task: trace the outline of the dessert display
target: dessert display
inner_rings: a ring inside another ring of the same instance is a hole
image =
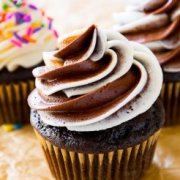
[[[42,64],[42,51],[56,50],[57,44],[57,39],[58,35],[53,26],[53,20],[45,15],[44,11],[40,9],[33,4],[31,4],[26,1],[5,0],[1,0],[0,3],[0,124],[6,124],[13,126],[12,124],[15,124],[14,128],[20,127],[19,123],[25,123],[29,122],[29,108],[27,104],[27,97],[28,95],[34,87],[34,79],[32,73],[32,69],[36,66]]]
[[[158,60],[162,67],[164,75],[164,82],[161,94],[164,103],[166,114],[166,125],[175,125],[180,123],[180,66],[180,0],[149,0],[148,1],[144,1],[138,4],[136,3],[132,6],[128,7],[126,12],[118,13],[114,14],[114,17],[117,23],[114,27],[114,29],[126,36],[129,40],[137,42],[142,43],[151,49],[156,56]]]
[[[164,112],[162,104],[158,99],[162,86],[163,78],[161,68],[156,58],[148,48],[138,43],[129,41],[119,33],[114,31],[101,29],[94,24],[89,27],[60,37],[58,43],[59,49],[54,51],[44,52],[43,57],[45,64],[34,69],[33,72],[36,87],[28,97],[28,103],[31,109],[31,123],[42,147],[52,173],[56,179],[84,179],[88,177],[92,179],[107,177],[107,179],[139,179],[143,172],[150,166],[155,149],[159,132],[164,122]]]

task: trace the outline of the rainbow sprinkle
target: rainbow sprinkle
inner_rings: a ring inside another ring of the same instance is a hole
[[[31,43],[35,43],[36,41],[36,40],[26,35],[24,35],[23,38],[27,40],[27,41]]]
[[[4,10],[8,9],[9,6],[8,5],[4,3],[2,6],[2,7]]]
[[[26,35],[29,36],[31,36],[33,32],[33,28],[31,27],[30,26],[27,30],[27,31]]]
[[[5,28],[9,28],[13,29],[14,26],[16,26],[20,25],[24,23],[30,23],[26,31],[25,29],[25,34],[21,35],[17,32],[12,30],[13,31],[6,31],[6,32],[2,30],[0,33],[0,38],[8,39],[9,38],[11,43],[15,46],[19,48],[23,47],[24,44],[33,43],[37,42],[36,41],[32,36],[36,33],[40,31],[44,28],[49,29],[47,30],[51,31],[55,38],[57,38],[59,37],[57,31],[53,29],[53,19],[45,15],[44,10],[40,9],[34,5],[32,4],[28,4],[26,0],[8,0],[11,1],[14,5],[15,6],[11,5],[10,7],[8,3],[4,3],[2,4],[3,12],[0,12],[0,23],[6,22]],[[23,11],[23,12],[18,9],[21,7],[23,8],[24,6],[28,7],[30,11],[39,11],[43,17],[47,18],[47,24],[45,24],[42,22],[35,21],[33,22],[31,14],[29,14]],[[15,20],[15,22],[12,22],[12,18],[16,19]]]
[[[28,7],[34,10],[37,10],[38,9],[35,5],[31,4],[29,4]]]
[[[10,19],[15,15],[12,13],[7,13],[5,19],[9,20]]]
[[[30,15],[24,15],[23,19],[25,23],[26,22],[31,22],[31,20],[32,20]]]
[[[14,31],[14,36],[20,41],[23,43],[28,43],[28,41],[22,37],[20,36],[15,32]]]
[[[23,126],[24,125],[20,123],[17,123],[13,124],[5,124],[2,126],[5,132],[12,132],[10,131],[21,129]]]
[[[59,36],[56,30],[53,30],[54,35],[57,39]]]
[[[18,47],[20,47],[21,49],[22,45],[20,42],[19,42],[13,39],[10,40],[11,42],[12,43]]]
[[[49,21],[48,28],[50,31],[52,27],[52,21]]]
[[[41,25],[40,27],[34,29],[33,32],[34,33],[36,33],[42,29]]]

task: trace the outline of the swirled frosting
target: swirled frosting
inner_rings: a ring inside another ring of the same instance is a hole
[[[147,0],[143,3],[141,2],[142,5],[138,4],[134,6],[129,7],[126,12],[120,13],[114,13],[114,17],[118,24],[114,26],[114,30],[115,29],[124,35],[130,40],[138,42],[143,43],[153,51],[162,66],[164,71],[169,72],[180,72],[180,0]]]
[[[162,72],[159,64],[156,58],[149,49],[144,46],[134,42],[130,42],[123,36],[119,33],[111,30],[102,30],[93,25],[87,29],[74,32],[70,34],[63,36],[59,39],[59,51],[47,52],[43,54],[44,60],[46,65],[33,69],[33,74],[36,78],[36,89],[30,95],[28,99],[29,106],[33,109],[38,111],[44,123],[54,126],[64,126],[73,131],[96,131],[113,127],[118,125],[133,118],[149,109],[159,96],[162,84]]]
[[[4,68],[8,68],[8,71],[12,71],[16,70],[20,66],[26,68],[33,67],[38,64],[42,61],[42,52],[45,51],[54,50],[57,45],[56,40],[57,35],[56,31],[52,27],[52,20],[46,16],[42,10],[38,9],[35,5],[27,3],[26,1],[22,1],[19,5],[17,1],[9,0],[1,0],[0,3],[0,71]]]

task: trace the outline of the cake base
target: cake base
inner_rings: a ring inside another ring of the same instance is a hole
[[[38,139],[41,145],[43,150],[50,169],[52,174],[56,180],[104,180],[139,180],[142,175],[146,169],[148,169],[151,164],[154,153],[156,146],[159,130],[153,135],[146,140],[132,147],[127,148],[123,149],[117,149],[117,150],[104,153],[93,154],[89,153],[79,153],[59,148],[53,145],[48,141],[47,141],[35,130]]]
[[[23,124],[30,123],[30,119],[29,115],[30,113],[30,109],[27,103],[27,98],[30,93],[35,87],[34,78],[32,74],[32,69],[33,71],[34,67],[26,69],[21,67],[16,70],[12,72],[10,72],[6,69],[4,69],[0,71],[0,125],[5,124],[14,124],[19,123]],[[38,64],[42,66],[43,63]]]
[[[31,111],[31,123],[38,133],[52,144],[60,148],[67,149],[65,150],[71,151],[87,153],[101,153],[113,151],[119,149],[123,149],[134,146],[146,140],[161,128],[164,122],[164,110],[161,102],[158,99],[154,104],[149,110],[142,114],[136,117],[129,121],[123,123],[115,127],[100,131],[86,132],[80,132],[70,131],[65,127],[54,127],[46,124],[42,121],[40,116],[37,111]]]

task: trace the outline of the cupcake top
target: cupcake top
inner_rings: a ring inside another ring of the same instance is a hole
[[[130,120],[140,114],[144,113],[149,109],[159,96],[162,84],[162,72],[159,64],[156,58],[149,49],[144,46],[134,42],[130,42],[123,36],[119,33],[111,30],[103,30],[92,24],[89,28],[74,32],[61,37],[59,40],[59,50],[51,52],[47,52],[43,53],[45,65],[34,69],[33,74],[36,79],[36,89],[29,95],[28,102],[32,109],[37,110],[40,115],[43,122],[53,126],[66,127],[70,130],[75,131],[95,131],[107,129],[113,127]]]
[[[44,51],[54,50],[57,46],[56,41],[58,35],[56,31],[52,27],[53,20],[45,15],[43,11],[32,4],[27,3],[27,1],[22,1],[19,5],[18,1],[8,0],[1,0],[0,3],[0,70],[7,68],[10,72],[15,70],[19,67],[30,68],[38,64],[42,61],[42,57],[41,53]]]
[[[164,71],[169,72],[180,72],[180,29],[179,31],[180,23],[180,0],[147,0],[143,3],[139,4],[135,4],[134,6],[128,7],[126,12],[120,13],[114,13],[114,17],[118,24],[114,26],[115,30],[116,30],[123,34],[130,40],[145,44],[147,46],[154,52],[157,58],[162,66]]]

